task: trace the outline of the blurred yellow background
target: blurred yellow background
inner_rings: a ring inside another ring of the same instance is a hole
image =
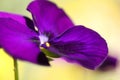
[[[69,15],[76,25],[85,25],[85,26],[90,28],[93,29],[98,32],[105,38],[108,43],[109,49],[109,54],[118,58],[119,61],[120,57],[120,1],[118,0],[51,0],[54,2],[60,7],[64,9],[68,15]],[[120,78],[120,65],[118,64],[117,68],[114,70],[113,70],[106,72],[100,72],[96,70],[95,71],[89,70],[77,65],[68,63],[61,59],[58,59],[50,63],[53,65],[50,67],[44,67],[36,65],[31,63],[20,61],[19,62],[19,76],[20,80],[119,80]],[[0,0],[0,11],[4,11],[17,13],[25,15],[31,17],[30,13],[26,11],[26,7],[29,3],[32,0]],[[0,80],[14,80],[14,73],[13,62],[12,58],[5,53],[4,52],[1,48],[0,51]]]

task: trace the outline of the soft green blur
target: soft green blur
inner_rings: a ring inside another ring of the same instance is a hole
[[[120,39],[120,5],[120,1],[118,0],[53,0],[57,5],[65,10],[68,15],[69,15],[76,25],[85,25],[85,26],[95,30],[98,32],[107,40],[109,48],[109,54],[115,56],[117,56],[119,60],[120,58],[120,47],[119,43]],[[44,67],[36,65],[31,63],[19,61],[19,74],[20,80],[119,80],[120,78],[119,73],[120,75],[120,65],[114,70],[113,70],[106,72],[92,71],[84,68],[75,64],[70,64],[65,61],[61,59],[57,59],[57,60],[51,62],[51,67]],[[30,13],[25,10],[27,5],[31,0],[0,0],[0,11],[7,11],[22,14],[31,17]],[[0,80],[14,80],[13,62],[12,58],[5,53],[4,52],[1,48],[0,50]]]

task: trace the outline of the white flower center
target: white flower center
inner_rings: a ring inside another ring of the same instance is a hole
[[[40,35],[39,38],[41,43],[39,44],[41,45],[47,42],[48,41],[48,37],[45,35]]]

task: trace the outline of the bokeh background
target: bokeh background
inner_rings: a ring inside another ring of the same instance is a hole
[[[111,55],[117,58],[118,60],[118,64],[116,68],[112,70],[107,71],[89,70],[75,64],[71,64],[61,59],[56,59],[56,60],[51,62],[52,66],[50,67],[45,67],[36,65],[31,63],[21,61],[20,60],[18,64],[19,70],[19,76],[20,80],[119,80],[120,78],[120,67],[119,63],[120,55],[120,0],[51,0],[54,2],[60,7],[64,9],[66,12],[71,18],[76,25],[83,25],[92,29],[93,29],[101,34],[106,40],[108,44],[109,48],[109,55]],[[25,15],[29,17],[31,17],[31,14],[25,10],[30,1],[31,3],[31,0],[0,0],[0,11],[12,12],[15,13]],[[0,80],[14,80],[14,74],[13,61],[11,57],[6,54],[3,50],[4,49],[0,49]]]

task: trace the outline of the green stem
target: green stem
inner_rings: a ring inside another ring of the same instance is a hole
[[[19,80],[19,77],[18,74],[19,76],[18,72],[18,68],[17,59],[13,58],[14,62],[14,72],[15,80]]]

